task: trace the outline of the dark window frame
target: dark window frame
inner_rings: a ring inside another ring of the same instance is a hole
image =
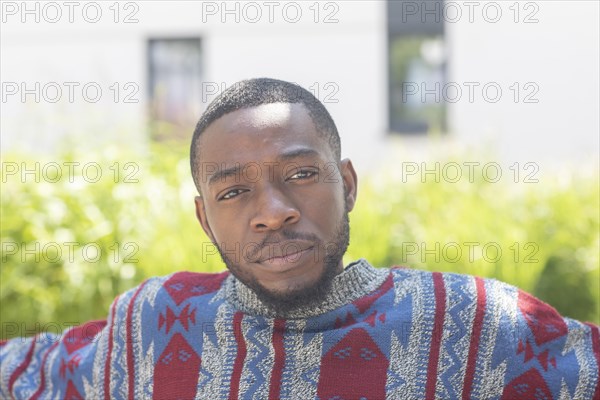
[[[388,103],[388,128],[390,133],[404,135],[425,135],[431,132],[427,120],[403,120],[397,117],[394,107],[398,106],[393,97],[397,91],[397,86],[394,82],[392,59],[392,46],[395,40],[400,38],[431,37],[441,36],[442,40],[446,43],[443,13],[443,0],[416,1],[412,0],[387,0],[387,15],[387,63],[388,91],[387,95]],[[447,130],[447,114],[446,103],[441,99],[441,107],[438,124],[442,133]],[[442,79],[441,86],[447,82],[447,76],[446,63],[443,64],[441,72]],[[420,7],[427,7],[427,10],[440,10],[435,13],[428,13]],[[414,8],[410,7],[417,7],[417,12],[413,14]]]
[[[198,109],[188,110],[182,121],[167,115],[157,115],[157,110],[155,110],[156,102],[159,101],[155,86],[160,80],[160,72],[157,71],[157,67],[153,54],[155,50],[156,43],[187,43],[193,46],[197,46],[198,62],[195,76],[193,80],[203,81],[204,69],[204,58],[203,39],[199,36],[160,36],[156,37],[149,37],[146,41],[146,49],[147,93],[147,102],[148,106],[147,111],[151,137],[156,140],[173,139],[179,139],[186,140],[193,130],[193,126],[202,110]],[[202,103],[202,92],[201,85],[195,88],[191,86],[191,90],[198,90],[197,95],[191,94],[183,107],[191,107],[196,101],[200,107]]]

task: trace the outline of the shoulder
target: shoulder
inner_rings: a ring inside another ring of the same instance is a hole
[[[209,301],[221,288],[225,280],[229,275],[228,271],[217,273],[204,273],[181,271],[165,276],[148,278],[139,285],[116,297],[109,310],[109,315],[118,323],[120,319],[124,324],[126,319],[131,319],[133,314],[150,314],[147,311],[163,308],[167,304],[174,309],[189,299]]]
[[[202,338],[207,324],[215,318],[217,308],[221,302],[216,300],[227,277],[227,272],[214,274],[210,273],[178,272],[167,276],[150,278],[115,299],[110,309],[106,332],[103,338],[102,348],[107,357],[101,359],[98,368],[107,371],[121,371],[127,365],[129,383],[136,387],[148,387],[152,385],[153,374],[136,375],[130,371],[152,371],[155,367],[155,358],[169,353],[175,349],[189,350],[186,343],[190,344],[196,353],[201,354]],[[119,392],[122,378],[111,380],[109,390],[111,394]]]
[[[107,340],[124,346],[128,343],[146,343],[156,336],[164,333],[168,334],[174,325],[178,327],[177,321],[187,326],[189,321],[194,321],[203,314],[211,313],[208,305],[219,291],[228,273],[199,273],[183,271],[164,276],[148,278],[139,285],[116,297],[110,307],[107,320]]]
[[[506,302],[512,303],[519,291],[516,287],[494,279],[481,277],[465,274],[446,272],[434,272],[397,266],[392,266],[390,270],[396,290],[402,291],[409,289],[413,292],[417,290],[435,293],[439,298],[442,297],[451,300],[456,297],[467,297],[474,301],[484,302],[491,301],[501,303],[503,309],[507,307]]]
[[[538,342],[542,343],[566,335],[570,329],[578,327],[587,330],[594,330],[595,325],[588,323],[582,323],[561,315],[555,308],[531,294],[513,285],[491,278],[485,278],[466,274],[443,272],[433,272],[394,266],[390,268],[397,293],[410,288],[411,291],[421,290],[434,292],[439,301],[443,300],[448,304],[454,304],[461,299],[468,299],[477,304],[485,311],[486,317],[493,318],[496,324],[510,325],[515,329],[520,328],[519,335],[529,335]]]
[[[162,327],[162,321],[170,314],[169,321],[181,309],[190,303],[196,305],[208,304],[221,289],[225,280],[229,275],[228,271],[217,273],[201,273],[185,271],[181,271],[165,276],[148,278],[139,285],[116,297],[110,307],[108,322],[111,327],[124,328],[133,331],[137,330],[141,333],[142,327],[145,333],[150,330]],[[200,306],[200,312],[205,308]]]
[[[474,385],[475,393],[483,392],[485,385],[493,386],[495,380],[499,386],[494,390],[504,398],[522,397],[519,393],[532,396],[541,392],[549,398],[599,398],[600,392],[598,385],[600,358],[600,332],[598,326],[562,316],[555,308],[532,295],[514,286],[494,279],[484,278],[464,274],[433,272],[402,268],[392,268],[397,303],[403,297],[410,297],[412,306],[417,306],[443,324],[446,336],[458,341],[465,337],[469,339],[473,352],[475,382],[481,382]]]

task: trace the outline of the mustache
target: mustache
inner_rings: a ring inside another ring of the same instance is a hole
[[[282,242],[297,240],[307,241],[315,244],[315,245],[320,243],[319,239],[316,235],[307,233],[297,232],[289,230],[285,230],[275,233],[267,234],[257,245],[251,252],[247,255],[249,259],[257,259],[260,255],[264,249]]]

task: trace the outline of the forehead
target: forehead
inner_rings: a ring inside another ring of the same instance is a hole
[[[251,162],[272,161],[282,154],[301,149],[308,149],[313,150],[324,160],[334,159],[329,145],[322,135],[318,133],[310,116],[305,106],[300,103],[273,103],[239,110],[226,114],[212,123],[202,134],[200,142],[200,161],[220,164],[247,163]]]
[[[238,130],[259,129],[274,127],[283,127],[298,124],[313,123],[307,111],[303,104],[287,103],[270,103],[248,108],[241,109],[225,115],[216,121],[226,132]]]

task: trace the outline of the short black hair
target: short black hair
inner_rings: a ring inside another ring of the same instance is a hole
[[[328,142],[337,162],[341,159],[341,144],[336,125],[325,107],[312,93],[298,85],[290,82],[268,78],[256,78],[238,82],[225,90],[210,103],[200,118],[194,130],[190,151],[190,162],[192,175],[195,185],[200,193],[200,178],[197,173],[200,169],[199,152],[199,140],[201,135],[213,122],[226,114],[242,109],[273,103],[302,103],[306,108],[317,130]]]

